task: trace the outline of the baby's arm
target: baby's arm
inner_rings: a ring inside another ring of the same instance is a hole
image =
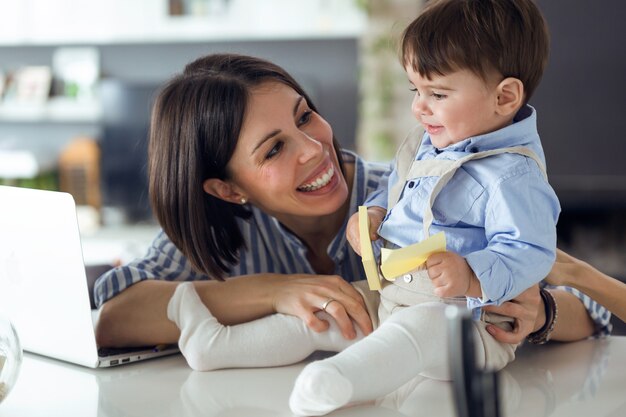
[[[429,276],[435,288],[434,293],[440,297],[455,297],[462,296],[481,297],[482,294],[479,281],[467,262],[462,256],[452,252],[442,252],[433,254],[427,259],[426,264]]]
[[[373,206],[367,208],[369,220],[370,241],[376,241],[379,237],[377,231],[385,216],[386,211],[383,207]],[[359,227],[358,212],[352,215],[347,223],[346,232],[346,238],[355,252],[360,255],[360,240]]]
[[[169,302],[167,312],[168,318],[180,328],[179,347],[190,366],[195,370],[207,371],[225,368],[280,366],[299,362],[317,350],[332,351],[338,352],[364,336],[357,327],[357,337],[352,340],[345,339],[332,316],[322,311],[315,314],[320,318],[329,322],[329,330],[319,333],[314,332],[299,317],[282,314],[274,314],[246,323],[230,326],[220,324],[202,302],[190,281],[179,285]]]
[[[483,296],[483,302],[500,304],[517,296],[526,289],[540,281],[548,274],[554,262],[556,249],[556,224],[560,210],[558,200],[553,190],[538,171],[531,170],[507,178],[489,188],[489,199],[485,207],[485,219],[484,224],[486,248],[463,255],[480,282]],[[530,166],[535,162],[529,161]]]

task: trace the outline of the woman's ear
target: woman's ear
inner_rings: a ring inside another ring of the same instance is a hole
[[[211,178],[204,181],[203,186],[203,190],[207,193],[219,199],[236,204],[242,204],[243,201],[247,201],[246,197],[231,183],[215,178]]]
[[[503,116],[510,116],[515,114],[523,104],[524,100],[524,86],[520,79],[509,77],[500,82],[497,87],[497,100],[496,109],[497,113]]]

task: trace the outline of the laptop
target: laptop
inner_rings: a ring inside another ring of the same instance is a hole
[[[0,314],[10,319],[18,334],[22,347],[26,351],[93,368],[114,366],[172,354],[179,351],[176,345],[120,349],[98,349],[95,338],[93,314],[84,263],[75,203],[72,196],[66,193],[4,186],[0,186]]]

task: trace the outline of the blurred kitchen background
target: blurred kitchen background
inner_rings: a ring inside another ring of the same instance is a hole
[[[417,14],[423,2],[417,0],[0,0],[0,184],[69,191],[76,198],[85,248],[85,262],[94,267],[140,256],[158,229],[149,209],[145,174],[147,134],[152,96],[161,84],[195,58],[207,53],[227,51],[260,56],[282,65],[303,84],[343,145],[373,160],[391,160],[396,146],[415,123],[409,111],[411,93],[397,58],[396,43],[403,28]],[[551,29],[552,45],[550,64],[531,104],[538,109],[539,127],[546,153],[550,180],[560,197],[563,211],[559,225],[559,246],[611,275],[626,281],[626,141],[621,137],[626,131],[625,45],[626,29],[621,21],[626,14],[626,3],[620,0],[570,0],[566,2],[538,0]],[[622,323],[616,322],[617,332],[624,332]]]

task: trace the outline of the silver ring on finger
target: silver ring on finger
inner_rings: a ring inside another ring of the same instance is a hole
[[[322,310],[325,312],[329,304],[333,302],[337,302],[338,301],[333,298],[330,298],[324,302],[321,307]]]

